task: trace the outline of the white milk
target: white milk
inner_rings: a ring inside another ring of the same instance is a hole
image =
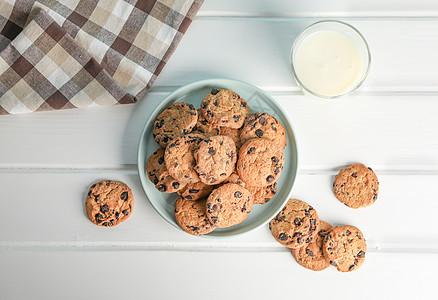
[[[333,96],[341,94],[350,89],[357,81],[360,73],[362,64],[360,54],[358,49],[354,42],[344,35],[338,32],[330,30],[322,30],[312,34],[304,40],[299,45],[294,58],[294,66],[297,76],[304,86],[315,93],[326,96]]]

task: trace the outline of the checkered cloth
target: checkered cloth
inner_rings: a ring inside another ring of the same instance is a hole
[[[173,52],[202,4],[203,0],[17,0],[0,0],[0,114],[10,114],[91,106],[134,103],[148,91]]]

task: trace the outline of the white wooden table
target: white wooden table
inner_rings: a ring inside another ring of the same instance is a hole
[[[323,1],[313,0],[207,0],[150,93],[136,105],[131,105],[0,117],[0,299],[261,299],[290,298],[385,299],[436,299],[435,271],[438,267],[438,226],[436,220],[438,205],[438,2],[434,0],[372,0],[362,1],[340,0]],[[342,274],[331,268],[322,272],[313,272],[298,266],[288,250],[275,242],[266,226],[241,237],[219,240],[191,237],[172,227],[154,211],[141,188],[136,169],[137,145],[140,133],[153,108],[167,95],[178,87],[191,82],[214,77],[234,78],[254,84],[271,94],[286,110],[296,131],[300,153],[300,171],[292,195],[308,202],[316,208],[321,218],[333,224],[351,224],[360,228],[369,242],[366,263],[356,272]],[[303,97],[292,78],[289,67],[289,51],[295,37],[304,27],[324,18],[343,20],[357,27],[369,42],[372,55],[371,71],[363,87],[353,96],[336,101],[318,101]],[[128,221],[110,230],[93,225],[87,218],[84,209],[84,199],[90,183],[106,178],[124,181],[132,188],[136,200],[134,213]],[[338,169],[352,162],[362,162],[374,168],[380,180],[379,200],[368,209],[352,210],[339,203],[332,193],[331,184]]]

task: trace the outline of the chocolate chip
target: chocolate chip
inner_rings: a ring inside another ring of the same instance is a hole
[[[128,192],[123,192],[121,195],[121,200],[126,201],[128,198]]]
[[[208,154],[210,155],[214,155],[216,152],[214,148],[213,147],[209,147]]]
[[[308,217],[312,217],[311,213],[307,211],[305,211],[305,215]]]
[[[174,189],[178,189],[180,185],[179,182],[173,182],[172,185]]]
[[[215,115],[210,111],[207,111],[207,116],[212,117]]]
[[[262,137],[264,133],[264,131],[260,129],[257,129],[255,132],[256,136],[258,137]]]
[[[365,255],[364,251],[360,250],[362,251],[358,251],[360,252],[356,255],[361,258],[365,257]]]
[[[109,222],[105,222],[101,224],[104,226],[108,226],[111,224]]]
[[[153,181],[155,185],[158,184],[159,181],[157,177],[155,176]]]
[[[263,116],[259,118],[259,123],[262,125],[264,125],[266,121],[265,116],[264,118]]]
[[[226,176],[226,173],[221,173],[220,175],[221,177]]]
[[[233,116],[234,122],[238,122],[240,118],[241,117],[235,115]]]
[[[371,171],[372,171],[374,170],[370,167],[367,168]]]
[[[335,266],[337,265],[336,262],[330,260],[330,262],[329,260],[330,265]]]
[[[351,233],[347,228],[346,233],[346,234],[348,237]]]
[[[277,167],[274,171],[274,173],[275,175],[280,173],[281,171],[281,169]]]
[[[115,217],[118,221],[119,217],[119,212],[115,212]]]
[[[210,183],[214,183],[216,181],[213,177],[210,182]]]
[[[210,218],[213,223],[217,222],[218,218],[214,216],[210,217]]]
[[[211,91],[211,94],[214,95],[218,94],[219,92],[219,90],[215,88],[214,87]]]
[[[206,109],[207,107],[207,103],[205,102],[203,103],[202,104],[202,109]]]
[[[274,155],[272,158],[271,156],[271,161],[275,163],[278,163],[278,157],[277,159]]]
[[[157,189],[159,190],[157,191],[164,192],[166,191],[166,186],[164,184],[160,184],[162,185],[159,185]]]
[[[213,105],[218,106],[218,104],[217,100],[213,102]]]
[[[300,232],[295,232],[293,235],[293,237],[297,237],[302,235],[302,233]]]
[[[127,215],[129,212],[129,210],[126,209],[121,212],[125,215]]]
[[[165,143],[167,143],[169,141],[169,137],[168,136],[164,136],[163,141]]]
[[[189,189],[189,193],[194,194],[198,193],[199,191],[199,189]]]
[[[271,175],[269,175],[266,179],[267,182],[272,182],[274,179],[275,178]]]
[[[278,238],[279,240],[284,241],[287,239],[287,235],[285,233],[281,233]]]
[[[236,191],[234,194],[234,197],[239,198],[241,198],[241,194],[242,195],[240,191]]]
[[[247,105],[245,101],[241,101],[241,105],[242,107],[246,107]]]
[[[378,195],[376,194],[374,194],[373,199],[373,200],[377,200]]]
[[[310,224],[315,225],[316,225],[316,220],[314,219],[310,219]]]
[[[96,215],[95,213],[95,218],[97,223],[103,222],[102,221],[103,215],[99,213],[97,213]]]
[[[246,210],[246,202],[245,202],[241,210],[241,212],[245,212]]]
[[[315,256],[313,252],[311,250],[307,249],[306,250],[306,254],[309,256],[314,257]]]
[[[250,147],[250,148],[247,152],[247,154],[251,154],[255,152],[255,147]]]
[[[357,172],[356,172],[350,175],[354,178],[357,178]]]
[[[349,269],[349,271],[350,271],[354,270],[355,266],[356,265],[351,265]]]
[[[302,243],[303,242],[303,238],[302,237],[298,237],[300,238],[297,238],[297,243]]]
[[[190,195],[186,195],[184,198],[188,200],[192,200],[192,196]]]
[[[217,210],[217,206],[215,203],[212,207],[212,210]]]
[[[327,235],[327,231],[323,230],[320,230],[318,233],[319,236],[321,237],[325,237]]]
[[[296,226],[300,226],[302,222],[302,219],[300,218],[296,218],[294,219],[294,223]]]
[[[109,209],[108,205],[104,204],[106,205],[102,205],[100,208],[100,211],[103,213],[105,213],[109,211]]]

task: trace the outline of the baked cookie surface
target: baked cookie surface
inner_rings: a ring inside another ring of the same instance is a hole
[[[146,172],[150,181],[153,183],[158,191],[166,193],[171,193],[176,192],[183,188],[185,184],[182,184],[171,176],[170,175],[167,169],[164,158],[165,150],[164,148],[158,148],[148,159],[146,165]]]
[[[196,200],[207,197],[210,193],[212,191],[213,187],[212,185],[207,185],[200,181],[199,182],[193,183],[188,184],[181,189],[177,192],[180,196],[186,200]]]
[[[132,191],[127,185],[120,181],[104,180],[91,186],[87,195],[85,205],[88,218],[96,225],[108,227],[115,226],[127,219],[132,213],[134,202]]]
[[[291,251],[298,264],[308,269],[315,271],[320,271],[325,269],[331,266],[324,256],[322,248],[323,246],[323,241],[328,232],[333,228],[328,222],[320,221],[319,229],[314,240],[310,243],[300,248],[292,249]]]
[[[175,202],[174,209],[174,213],[176,221],[180,228],[186,232],[193,235],[201,235],[209,233],[213,231],[217,227],[209,221],[206,215],[206,198],[198,201],[191,201],[185,200],[181,197]]]
[[[242,144],[240,137],[240,129],[233,128],[227,127],[220,127],[219,130],[219,134],[222,135],[228,136],[232,138],[235,144],[237,149],[241,149],[240,148]]]
[[[198,133],[202,134],[207,137],[217,135],[221,134],[220,133],[220,129],[219,125],[209,123],[202,115],[199,109],[198,112],[198,119],[196,124],[192,131],[192,133]]]
[[[320,222],[316,210],[310,205],[303,201],[295,199],[290,199],[280,212],[277,215],[269,224],[270,229],[273,236],[279,243],[289,248],[299,248],[311,243],[312,243],[318,231]]]
[[[193,152],[197,150],[199,144],[204,137],[199,134],[187,134],[179,137],[167,145],[165,152],[165,161],[167,169],[170,175],[184,185],[190,183],[195,183],[200,181],[198,174],[194,169],[196,163]]]
[[[269,202],[276,194],[277,190],[277,182],[275,182],[275,183],[265,187],[255,187],[247,185],[244,187],[248,189],[253,196],[254,202],[254,204],[265,204]]]
[[[364,263],[367,246],[365,239],[359,229],[350,225],[345,225],[341,227],[336,226],[328,232],[323,242],[323,253],[326,259],[341,272],[348,272],[356,270]]]
[[[229,227],[240,223],[245,220],[252,209],[253,201],[251,194],[243,187],[237,184],[227,183],[212,191],[207,200],[207,215],[210,221],[218,227],[221,228]]]
[[[333,184],[335,197],[347,206],[355,209],[372,205],[377,199],[379,188],[379,182],[377,177],[371,168],[367,168],[364,164],[353,164],[348,167],[340,171],[336,177]]]
[[[256,138],[264,138],[272,141],[282,150],[286,147],[287,143],[286,133],[284,128],[280,122],[275,118],[266,113],[254,113],[247,118],[241,131],[240,136],[242,143],[244,143],[248,140]]]
[[[197,163],[195,169],[199,175],[200,180],[204,183],[210,185],[219,184],[228,178],[234,170],[237,157],[236,148],[233,140],[227,136],[213,136],[200,141],[198,149],[194,154],[195,159]]]
[[[160,113],[154,123],[153,128],[153,136],[156,142],[161,146],[165,148],[169,142],[173,141],[177,137],[181,135],[190,133],[192,129],[197,123],[198,115],[197,111],[194,105],[183,102],[176,102],[169,106]]]
[[[213,89],[202,101],[200,111],[203,117],[211,124],[217,124],[220,126],[224,126],[232,128],[241,128],[246,117],[250,114],[250,110],[245,100],[236,93],[230,90],[217,89]]]
[[[239,151],[239,157],[236,168],[239,176],[246,183],[251,186],[262,187],[275,183],[280,176],[283,169],[285,159],[281,150],[271,141],[260,138],[258,139],[252,139],[243,144]]]

